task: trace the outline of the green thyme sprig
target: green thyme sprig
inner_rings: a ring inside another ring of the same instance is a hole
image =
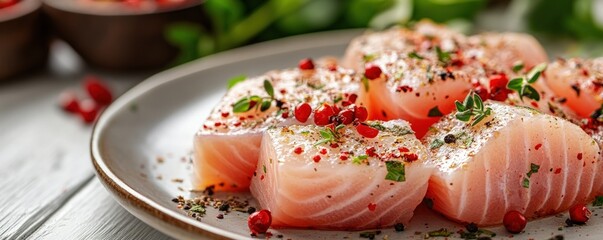
[[[269,96],[270,97],[262,97],[255,95],[245,97],[237,101],[233,106],[233,113],[241,113],[246,112],[254,108],[263,112],[267,110],[271,107],[273,101],[275,100],[274,95],[274,89],[272,85],[269,80],[264,80],[263,85],[264,89]]]
[[[522,102],[524,97],[538,101],[540,100],[540,95],[537,90],[530,85],[537,81],[542,73],[546,67],[546,63],[542,63],[534,67],[526,76],[515,78],[508,82],[507,87],[509,89],[518,92],[520,96]]]
[[[405,180],[405,167],[404,163],[397,161],[388,161],[384,162],[386,163],[387,174],[385,178],[387,180],[389,180],[399,182],[404,182]]]
[[[472,126],[476,125],[485,118],[491,114],[492,109],[489,107],[485,108],[482,100],[480,96],[474,92],[470,92],[462,103],[458,101],[455,101],[457,112],[455,115],[456,119],[466,122],[470,122]]]
[[[321,140],[320,140],[313,145],[316,146],[326,143],[329,143],[338,142],[341,136],[340,135],[339,130],[345,127],[344,126],[343,124],[339,124],[333,129],[329,127],[325,127],[324,129],[319,131],[319,132],[321,136]]]

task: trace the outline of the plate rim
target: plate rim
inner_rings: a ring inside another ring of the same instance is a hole
[[[173,233],[138,215],[137,210],[143,211],[157,220],[173,225],[183,230],[219,239],[226,239],[239,237],[239,235],[195,220],[191,218],[164,207],[128,185],[117,175],[113,172],[105,160],[110,158],[103,153],[101,144],[105,130],[110,126],[112,120],[133,101],[151,90],[173,81],[177,81],[183,77],[202,71],[225,64],[278,54],[309,49],[332,46],[337,46],[348,43],[352,36],[359,36],[366,29],[347,29],[341,30],[328,31],[299,35],[259,43],[226,51],[202,58],[155,74],[139,83],[117,98],[99,117],[93,127],[90,142],[90,154],[95,174],[118,203],[129,212],[145,223],[170,236],[176,236]],[[316,39],[329,39],[325,41],[316,41]],[[201,228],[195,225],[201,223]]]

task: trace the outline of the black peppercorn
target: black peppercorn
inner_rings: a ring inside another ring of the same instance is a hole
[[[450,144],[456,142],[456,138],[453,134],[449,134],[444,137],[444,142],[448,144]]]

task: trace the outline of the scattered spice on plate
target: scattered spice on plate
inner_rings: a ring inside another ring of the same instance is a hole
[[[206,214],[206,208],[210,207],[216,209],[221,212],[217,216],[217,218],[222,219],[231,212],[234,211],[251,214],[256,212],[256,208],[249,206],[249,200],[244,200],[237,196],[228,196],[224,198],[218,198],[213,196],[215,186],[211,186],[202,191],[200,195],[194,198],[186,199],[182,196],[178,196],[170,201],[176,203],[178,208],[186,211],[187,215],[199,220]],[[222,215],[222,217],[218,217],[218,216]]]

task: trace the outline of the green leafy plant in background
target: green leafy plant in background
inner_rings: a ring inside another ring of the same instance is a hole
[[[197,25],[187,24],[173,24],[166,31],[166,39],[171,43],[181,49],[181,53],[174,63],[179,64],[214,53],[247,44],[292,35],[325,30],[367,27],[381,29],[397,24],[403,24],[413,20],[429,18],[439,22],[444,22],[456,19],[470,20],[484,7],[487,0],[246,0],[207,0],[202,5],[202,10],[199,14],[205,14],[210,20],[211,24],[205,28]]]

